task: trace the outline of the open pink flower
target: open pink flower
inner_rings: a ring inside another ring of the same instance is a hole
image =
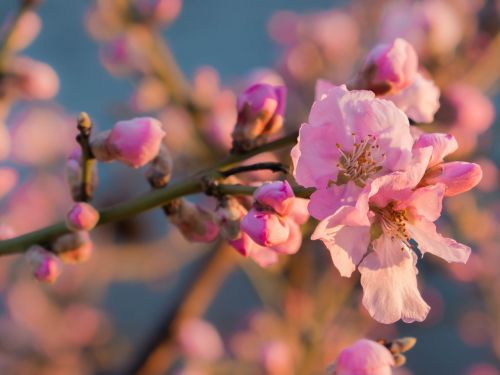
[[[329,86],[325,84],[322,91],[317,92],[320,97],[314,102],[309,117],[309,121],[301,126],[298,142],[291,153],[294,164],[294,175],[297,182],[305,187],[314,187],[319,190],[311,196],[310,214],[321,220],[328,215],[324,212],[333,212],[343,205],[355,205],[361,192],[378,176],[406,168],[410,161],[413,142],[407,117],[391,102],[375,98],[374,92],[361,90],[348,91],[345,86]]]
[[[449,262],[466,263],[471,249],[439,234],[433,222],[440,217],[446,185],[439,184],[415,188],[424,174],[431,156],[432,146],[415,150],[415,157],[411,168],[404,172],[397,172],[377,178],[371,185],[367,194],[370,209],[369,222],[350,206],[343,206],[321,221],[311,238],[322,240],[330,252],[334,264],[343,276],[349,277],[358,265],[364,292],[363,303],[373,318],[382,323],[392,323],[400,319],[407,322],[424,320],[430,308],[421,297],[417,287],[416,248],[423,254],[430,253],[440,257]],[[368,252],[370,245],[373,250]]]
[[[335,375],[392,375],[391,369],[395,364],[392,354],[387,348],[380,344],[371,340],[365,339],[360,339],[352,345],[342,350],[337,359],[335,369]]]

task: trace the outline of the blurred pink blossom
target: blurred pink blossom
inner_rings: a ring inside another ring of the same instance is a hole
[[[382,345],[373,341],[366,339],[360,339],[352,345],[342,350],[337,358],[334,375],[392,375],[391,368],[395,365],[393,357],[389,350]]]
[[[177,337],[180,347],[185,355],[199,361],[213,362],[222,357],[224,353],[224,349],[222,341],[217,331],[213,325],[206,321],[198,319],[187,319],[189,320],[182,321],[178,329]]]
[[[30,100],[48,100],[53,98],[59,90],[59,79],[56,72],[48,65],[42,62],[36,61],[27,57],[21,57],[19,56],[14,58],[10,67],[10,71],[15,77],[14,89],[23,99]]]
[[[30,264],[33,268],[33,275],[37,280],[42,282],[51,284],[55,282],[59,276],[62,271],[61,267],[62,267],[60,260],[52,253],[39,246],[33,246],[26,252],[26,258]]]
[[[66,216],[66,224],[71,230],[78,231],[88,231],[94,228],[97,223],[99,219],[99,214],[97,210],[91,205],[87,203],[83,202],[76,202],[72,207]]]

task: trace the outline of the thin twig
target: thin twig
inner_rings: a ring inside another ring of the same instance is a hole
[[[93,123],[85,112],[79,114],[77,127],[79,131],[79,135],[76,138],[81,147],[82,153],[81,157],[82,173],[82,177],[79,201],[87,202],[92,199],[93,192],[92,186],[94,167],[96,161],[90,146],[90,137]]]

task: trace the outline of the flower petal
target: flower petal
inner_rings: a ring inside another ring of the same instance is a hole
[[[405,322],[424,321],[430,309],[421,296],[417,286],[416,269],[412,255],[407,248],[402,248],[402,243],[398,240],[393,240],[389,236],[383,235],[373,242],[374,251],[366,256],[358,268],[361,274],[361,284],[364,290],[363,303],[373,318],[382,323],[389,324],[401,319]]]

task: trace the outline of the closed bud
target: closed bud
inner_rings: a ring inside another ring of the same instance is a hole
[[[62,267],[61,262],[54,254],[43,248],[37,245],[30,247],[26,253],[26,257],[33,269],[33,275],[38,281],[51,284],[55,282],[62,271]]]
[[[210,242],[216,239],[219,233],[219,229],[214,220],[213,214],[209,211],[201,207],[183,199],[180,199],[176,205],[170,207],[168,213],[170,221],[178,228],[187,240],[194,242]]]
[[[414,347],[417,341],[417,339],[413,337],[402,337],[404,338],[400,338],[393,341],[391,347],[391,351],[395,351],[397,353],[403,353],[408,351]]]
[[[153,188],[161,188],[166,186],[170,180],[173,168],[173,161],[170,153],[166,146],[162,145],[158,154],[152,161],[149,165],[145,173],[145,175],[148,181]]]
[[[367,56],[362,74],[362,78],[365,82],[364,88],[374,91],[377,95],[398,92],[410,85],[416,76],[418,65],[418,56],[413,46],[403,39],[399,38],[390,44],[382,44],[375,47]]]
[[[293,190],[287,181],[273,181],[275,182],[266,183],[260,186],[254,193],[254,197],[257,202],[270,207],[280,215],[288,215],[292,210],[295,198]]]
[[[262,246],[269,247],[284,243],[289,237],[290,231],[289,222],[273,212],[259,210],[253,207],[241,221],[241,230],[247,233],[253,241]]]
[[[66,217],[66,224],[69,229],[76,231],[88,231],[94,228],[99,220],[99,213],[94,207],[87,203],[83,202],[76,202],[68,213]]]
[[[111,132],[112,131],[105,131],[99,133],[92,139],[90,144],[93,156],[98,160],[104,162],[108,162],[113,161],[117,156],[109,149],[108,145],[107,140]]]
[[[93,244],[88,233],[83,231],[70,233],[57,238],[53,245],[54,250],[62,261],[66,263],[81,263],[87,261],[93,253]]]
[[[460,194],[469,190],[476,186],[480,181],[482,177],[482,169],[478,164],[465,162],[455,162],[441,163],[427,170],[420,184],[421,186],[432,185],[439,183],[443,183],[446,187],[445,196],[452,196]]]
[[[400,354],[393,354],[394,362],[395,363],[395,367],[399,367],[403,366],[406,362],[406,358],[404,355]]]
[[[355,374],[372,375],[391,375],[392,372],[391,367],[395,365],[394,358],[388,349],[379,343],[366,339],[361,339],[349,347],[344,349],[338,356],[336,364],[335,375],[351,375]]]
[[[232,134],[233,140],[233,150],[238,152],[247,150],[256,146],[263,139],[268,135],[274,134],[280,130],[283,124],[283,119],[286,101],[286,88],[283,86],[274,86],[267,84],[256,84],[251,86],[238,96],[237,107],[238,112],[237,123]]]

